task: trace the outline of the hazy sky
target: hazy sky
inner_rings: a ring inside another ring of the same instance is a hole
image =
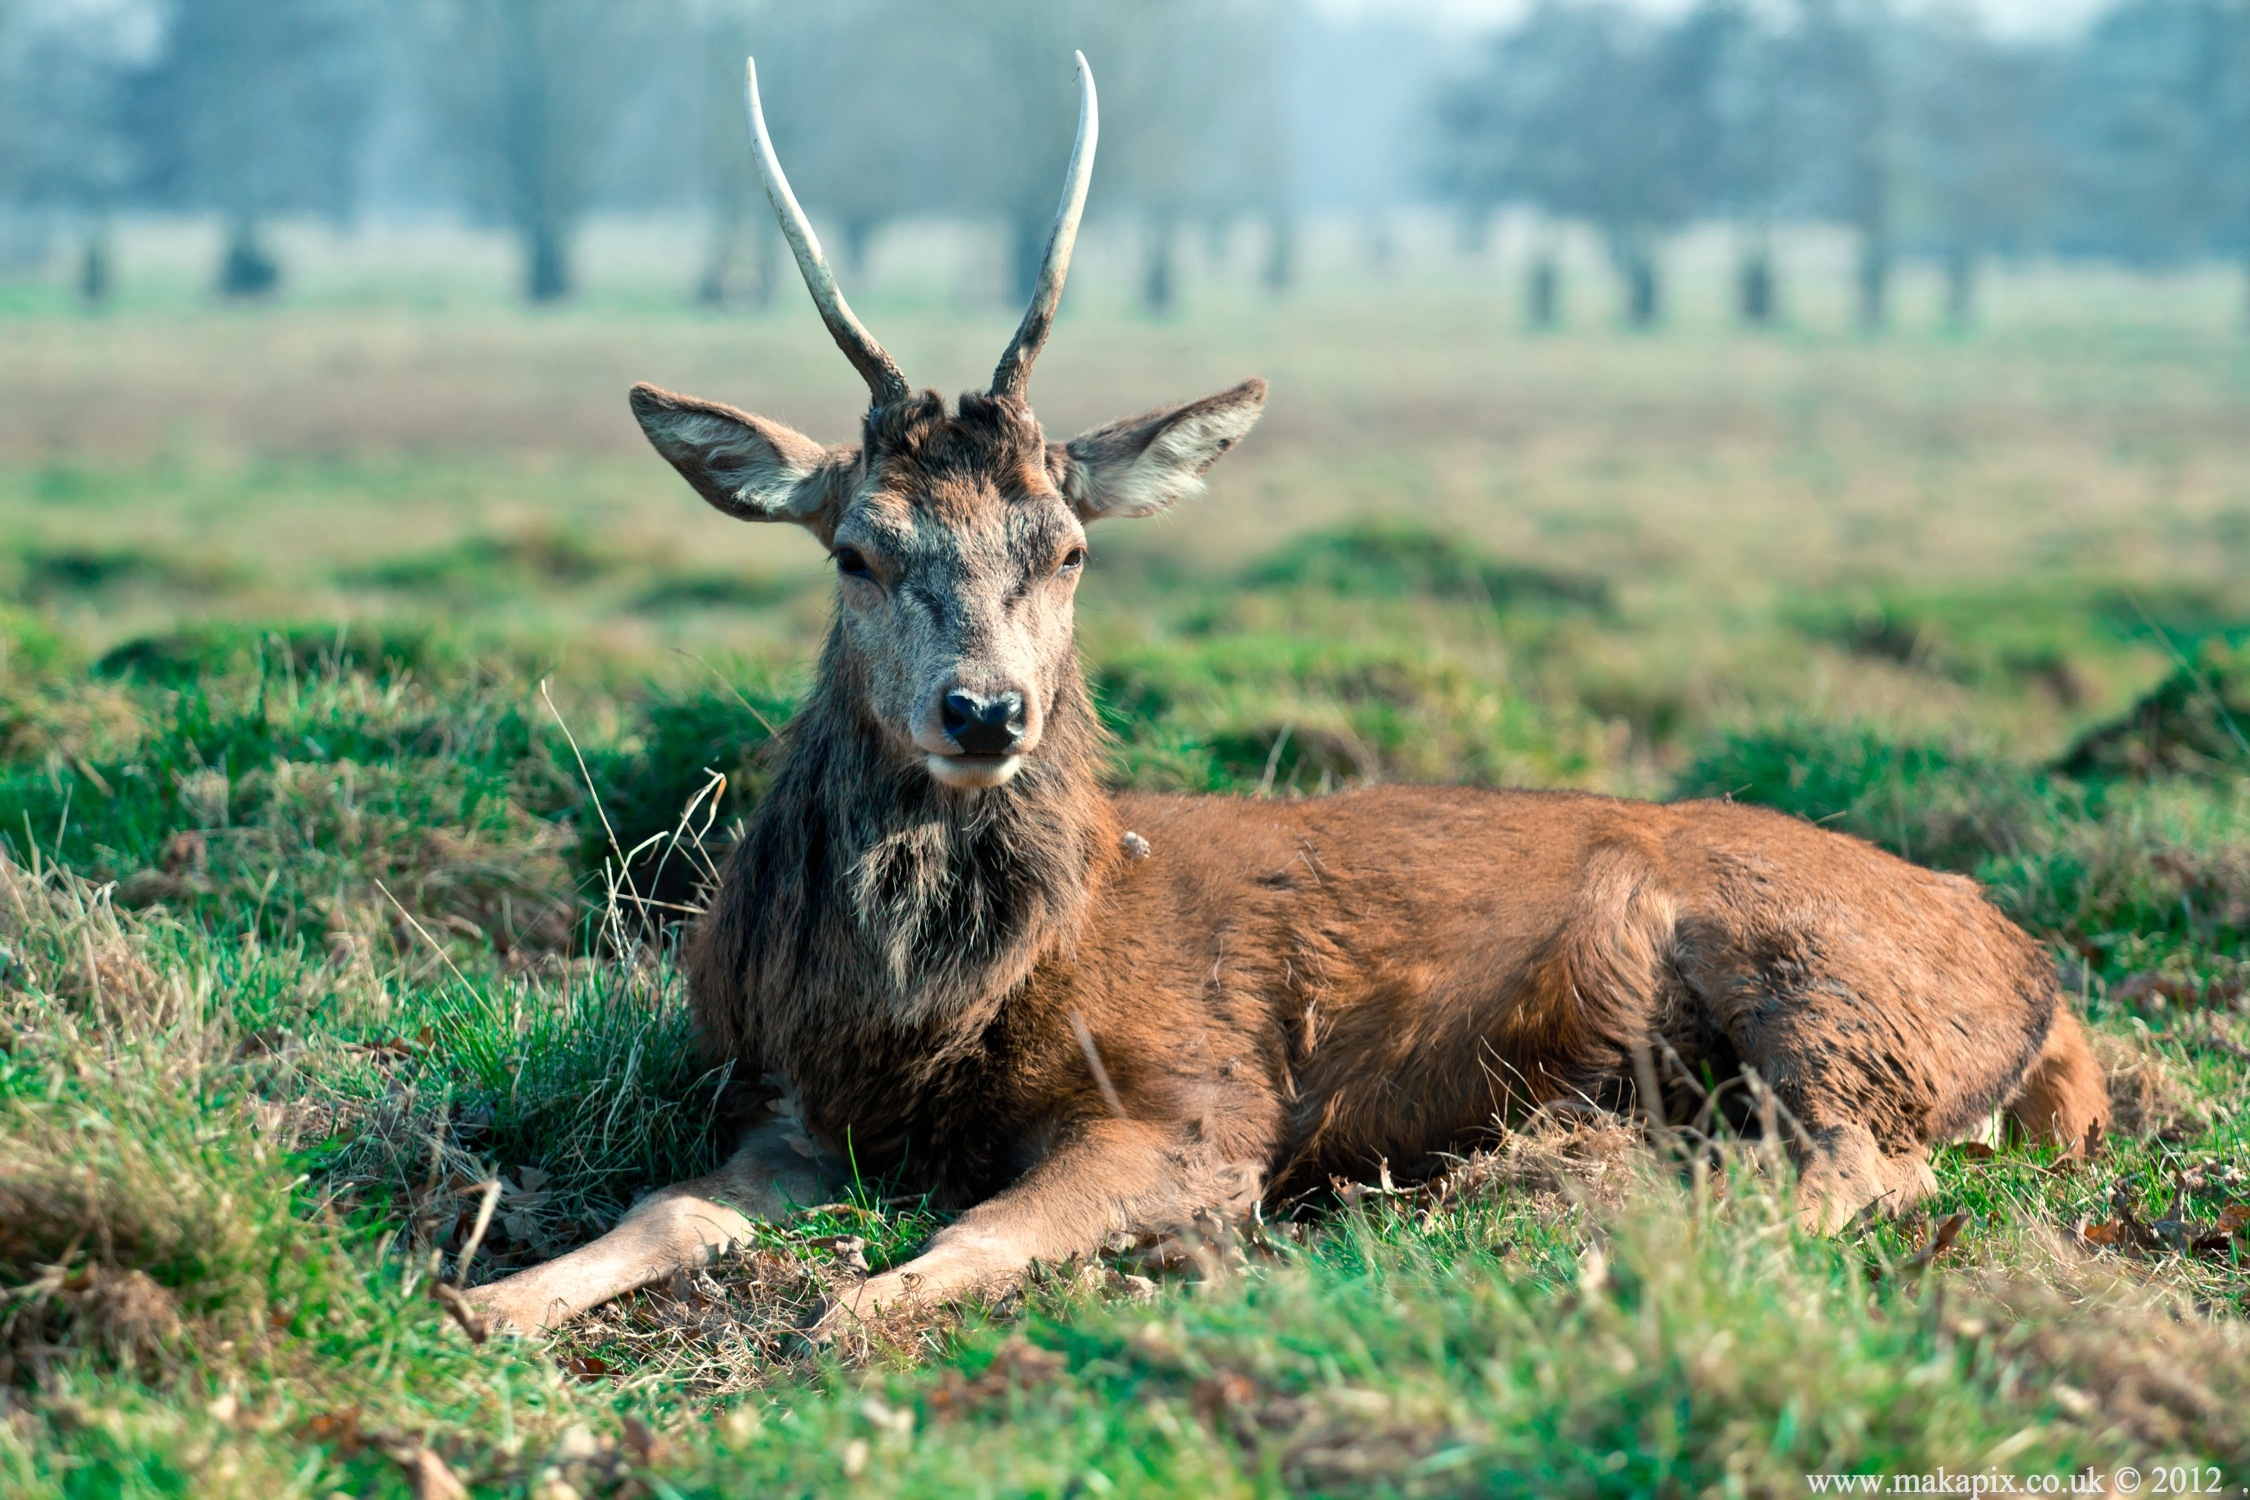
[[[2011,34],[2052,34],[2070,32],[2103,7],[2104,0],[1904,0],[1910,8],[1966,10],[1984,15],[1996,30]],[[1522,11],[1529,0],[1325,0],[1329,8],[1341,11],[1401,11],[1444,14],[1449,19],[1486,24],[1504,20]],[[1630,0],[1635,4],[1654,11],[1677,11],[1687,8],[1694,0]]]

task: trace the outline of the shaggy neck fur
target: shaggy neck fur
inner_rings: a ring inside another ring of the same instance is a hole
[[[1084,921],[1118,834],[1100,779],[1105,742],[1075,664],[1055,692],[1043,745],[1003,787],[969,793],[943,789],[864,714],[855,664],[838,628],[831,630],[807,706],[788,727],[780,772],[738,846],[690,954],[691,992],[708,1043],[721,1060],[787,1077],[820,1114],[819,1094],[918,1084],[977,1046],[991,1022],[1043,958],[1069,948]]]

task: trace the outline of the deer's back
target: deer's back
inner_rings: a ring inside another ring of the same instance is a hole
[[[1924,870],[1865,843],[1774,812],[1722,802],[1652,804],[1573,793],[1386,787],[1306,800],[1124,796],[1115,803],[1124,827],[1147,841],[1147,857],[1124,864],[1060,990],[1096,1017],[1116,1074],[1156,1113],[1201,1113],[1206,1136],[1243,1144],[1270,1137],[1282,1159],[1364,1166],[1383,1156],[1399,1166],[1462,1144],[1462,1135],[1535,1098],[1607,1092],[1632,1075],[1634,1039],[1652,1028],[1690,1064],[1732,1070],[1736,1043],[1783,1008],[1809,1002],[1825,1020],[1796,1044],[1812,1069],[1822,1048],[1881,1048],[1901,1087],[1868,1107],[1903,1136],[1959,1127],[1948,1075],[2013,1077],[2048,1025],[2055,985],[2044,955],[1966,880]]]

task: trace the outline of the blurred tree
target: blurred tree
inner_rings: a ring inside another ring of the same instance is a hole
[[[2052,55],[2038,47],[1997,42],[1967,12],[1939,12],[1900,32],[1900,65],[1907,104],[1902,188],[1907,218],[1919,220],[1939,252],[1945,273],[1947,321],[1959,329],[1973,322],[1980,263],[1995,250],[2021,249],[2041,231],[2050,208],[2054,172],[2049,125],[2056,68]]]
[[[1636,327],[1654,323],[1662,310],[1661,240],[1709,200],[1723,167],[1720,84],[1725,35],[1723,8],[1706,7],[1669,27],[1616,5],[1540,0],[1522,22],[1493,42],[1479,70],[1447,91],[1438,104],[1443,146],[1439,176],[1446,191],[1478,213],[1512,201],[1593,223],[1625,283],[1626,320]],[[1543,257],[1533,272],[1535,323],[1548,313],[1558,269]]]
[[[803,162],[799,195],[810,209],[831,221],[842,266],[855,276],[867,272],[870,250],[886,223],[922,212],[961,213],[967,206],[951,194],[959,175],[981,169],[960,159],[992,100],[993,79],[980,75],[973,31],[981,7],[973,3],[934,5],[907,0],[830,0],[816,11],[771,16],[758,27],[758,45],[787,60],[798,121],[823,120],[825,128],[802,127],[789,137],[790,162]],[[1069,77],[1070,51],[1060,51],[1062,76]],[[988,149],[1018,149],[1010,142],[990,141]],[[1045,72],[1054,74],[1058,64],[1049,56]]]
[[[168,0],[164,45],[156,63],[136,79],[131,108],[146,195],[165,205],[216,210],[223,220],[225,237],[215,285],[226,295],[259,295],[277,285],[281,269],[262,240],[262,227],[272,215],[306,210],[342,220],[355,205],[358,160],[375,82],[366,64],[370,11],[358,0]]]
[[[1233,93],[1252,113],[1255,123],[1246,140],[1240,172],[1252,186],[1247,206],[1263,220],[1266,241],[1258,278],[1270,293],[1285,293],[1296,281],[1300,185],[1296,168],[1290,94],[1303,28],[1309,23],[1308,0],[1267,0],[1253,24],[1248,45],[1262,63],[1251,75],[1251,86]]]
[[[1546,0],[1521,25],[1495,38],[1477,71],[1448,87],[1436,101],[1441,143],[1436,183],[1470,218],[1485,219],[1508,203],[1523,203],[1557,214],[1566,212],[1577,180],[1584,175],[1583,146],[1572,123],[1583,107],[1584,55],[1602,45],[1592,15]],[[1561,300],[1561,268],[1549,237],[1537,234],[1527,279],[1527,322],[1540,329],[1555,325]]]
[[[0,10],[0,193],[38,221],[31,234],[43,238],[48,217],[61,217],[78,233],[76,288],[89,303],[106,300],[116,282],[110,234],[112,212],[131,185],[135,163],[125,104],[131,80],[155,52],[162,29],[155,6],[138,0],[12,0]]]
[[[477,207],[507,225],[521,242],[526,295],[533,301],[557,301],[572,290],[571,241],[595,193],[600,154],[616,123],[620,103],[669,13],[662,0],[424,0],[422,49],[439,114],[466,169],[467,186]]]
[[[959,192],[954,211],[980,212],[1000,221],[1005,229],[1008,296],[1013,303],[1027,302],[1035,286],[1073,137],[1077,109],[1072,52],[1086,50],[1102,86],[1114,83],[1106,58],[1104,16],[1093,0],[960,0],[933,15],[939,35],[931,40],[965,65],[943,76],[946,92],[962,91],[936,128],[953,130],[951,173]],[[1097,169],[1092,201],[1102,201],[1110,172]]]
[[[1089,55],[1104,90],[1103,166],[1114,199],[1127,203],[1142,223],[1141,301],[1145,310],[1159,315],[1171,309],[1179,292],[1178,252],[1182,225],[1193,220],[1225,226],[1242,208],[1286,194],[1286,184],[1274,180],[1284,169],[1274,37],[1280,7],[1267,0],[1138,0],[1124,25],[1104,24]]]
[[[758,306],[769,305],[777,288],[780,242],[762,190],[746,120],[744,62],[757,44],[765,46],[769,68],[775,62],[773,41],[760,33],[771,23],[773,7],[760,0],[698,0],[691,10],[696,24],[689,36],[692,56],[684,60],[686,73],[698,81],[695,122],[699,147],[698,182],[709,221],[709,237],[694,293],[698,303],[717,307],[733,299],[744,249],[750,250],[749,298]]]
[[[2250,4],[2243,0],[2125,0],[2102,15],[2074,52],[2058,127],[2065,185],[2059,240],[2065,249],[2115,256],[2136,264],[2162,264],[2209,252],[2236,256],[2250,277]]]
[[[1757,328],[1780,318],[1780,283],[1773,238],[1784,184],[1783,26],[1774,4],[1748,0],[1704,0],[1682,25],[1709,55],[1704,65],[1704,86],[1710,91],[1708,128],[1718,154],[1710,169],[1710,207],[1724,214],[1735,225],[1735,305],[1740,321]]]
[[[1800,0],[1789,53],[1788,132],[1805,145],[1792,161],[1802,202],[1816,213],[1844,221],[1857,235],[1856,297],[1858,322],[1864,329],[1879,329],[1888,320],[1890,280],[1895,252],[1896,111],[1892,66],[1893,26],[1887,0]]]

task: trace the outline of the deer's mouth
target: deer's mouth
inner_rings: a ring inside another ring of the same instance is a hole
[[[926,753],[926,766],[933,779],[946,787],[963,790],[991,789],[1003,785],[1015,775],[1023,763],[1024,755],[1018,751],[1004,754],[982,755],[963,753],[942,754]]]

